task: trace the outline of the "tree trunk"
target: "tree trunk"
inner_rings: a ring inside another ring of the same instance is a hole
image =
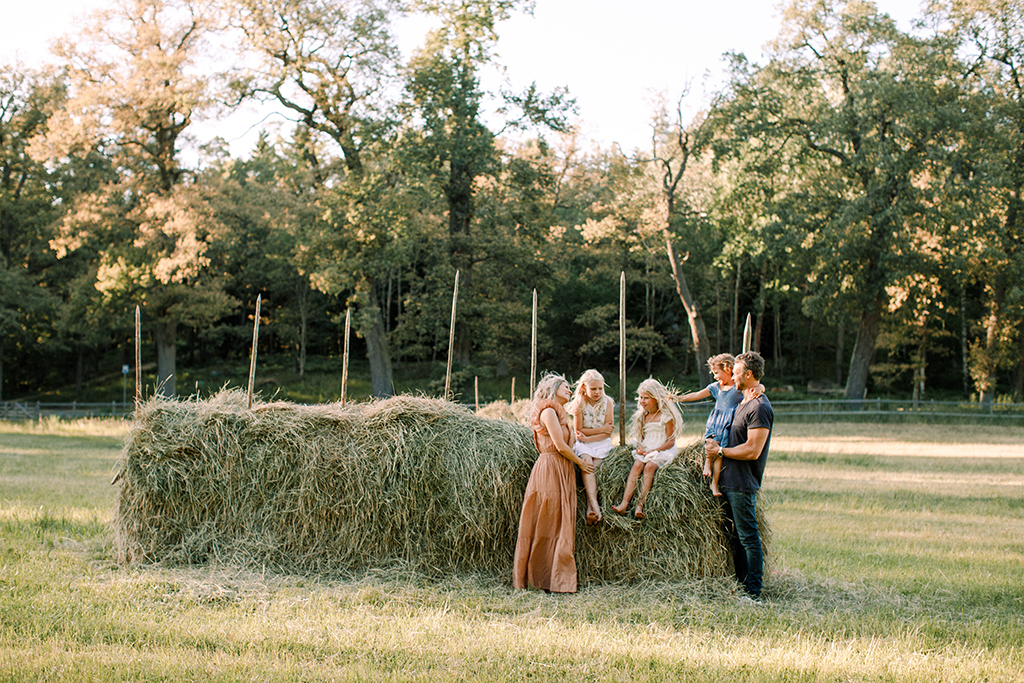
[[[843,361],[845,353],[845,324],[841,322],[837,324],[836,343],[835,366],[835,382],[837,386],[842,385],[843,367]]]
[[[850,363],[850,370],[846,387],[846,398],[850,400],[862,400],[865,396],[866,385],[870,372],[870,366],[874,352],[881,318],[881,306],[877,304],[869,310],[862,312],[857,336]]]
[[[1013,402],[1020,403],[1024,398],[1024,321],[1018,327],[1018,360],[1015,370],[1013,386]]]
[[[75,391],[76,397],[82,391],[84,363],[84,346],[78,343],[76,351],[75,385]]]
[[[392,396],[394,392],[393,385],[393,376],[389,348],[375,291],[374,284],[371,280],[366,285],[366,304],[361,312],[360,319],[360,331],[366,343],[371,372],[371,382],[372,394],[374,398],[382,398]]]
[[[970,382],[968,332],[966,304],[966,297],[965,284],[962,280],[960,290],[960,335],[962,374],[963,397],[966,399],[970,397]]]
[[[300,320],[298,359],[298,374],[300,378],[304,378],[304,370],[306,359],[308,332],[309,304],[309,287],[304,280],[300,280],[297,285],[297,296]]]
[[[994,309],[985,319],[985,346],[982,352],[983,360],[979,364],[979,374],[975,381],[979,394],[979,403],[983,405],[990,405],[994,402],[997,379],[996,375],[998,351],[998,331],[999,317]]]
[[[705,386],[710,383],[710,371],[707,367],[706,361],[711,355],[705,327],[699,304],[695,301],[690,292],[672,239],[670,235],[666,235],[666,245],[669,259],[678,294],[687,314],[701,386]]]
[[[760,288],[758,300],[758,306],[751,349],[757,353],[761,353],[761,344],[766,307],[767,297],[765,289],[765,285],[767,272],[767,260],[762,266],[760,277]]]
[[[915,408],[919,400],[923,400],[925,391],[927,352],[928,331],[926,323],[922,323],[922,333],[917,352],[917,357],[914,369],[913,377],[912,400]]]
[[[173,397],[176,393],[176,381],[175,377],[176,367],[176,320],[164,320],[157,323],[156,328],[156,337],[158,368],[158,377],[157,394],[166,397]]]
[[[736,269],[736,276],[733,295],[733,299],[730,326],[730,349],[738,349],[736,337],[739,325],[740,316],[739,309],[739,302],[741,285],[742,269],[742,261],[738,261]],[[742,340],[739,345],[742,346]]]
[[[984,322],[985,337],[983,350],[977,352],[972,362],[975,369],[973,375],[979,395],[979,402],[983,405],[991,405],[994,401],[997,382],[997,373],[1000,363],[1000,328],[1004,320],[1005,287],[1001,278],[997,276],[987,289],[989,294],[988,313]]]

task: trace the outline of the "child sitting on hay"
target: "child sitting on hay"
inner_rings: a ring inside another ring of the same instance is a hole
[[[597,496],[596,470],[610,451],[612,447],[611,435],[613,431],[614,409],[614,402],[605,392],[605,383],[602,375],[596,369],[589,369],[579,378],[572,401],[565,408],[573,417],[576,442],[573,447],[575,453],[583,459],[589,458],[593,464],[595,472],[590,474],[584,473],[582,477],[587,497],[586,525],[590,526],[601,522],[602,518]]]
[[[620,515],[625,514],[641,471],[644,475],[639,500],[633,516],[640,521],[645,518],[644,505],[652,485],[655,472],[673,461],[678,452],[676,441],[683,424],[682,416],[672,400],[673,395],[662,383],[650,378],[641,383],[638,389],[638,408],[631,420],[628,441],[636,446],[634,452],[634,463],[628,476],[622,502],[611,508]]]

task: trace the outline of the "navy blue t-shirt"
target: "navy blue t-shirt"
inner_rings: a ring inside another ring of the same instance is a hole
[[[729,440],[730,447],[734,447],[747,443],[749,429],[768,428],[769,435],[758,458],[754,460],[734,460],[727,457],[723,458],[719,484],[720,488],[751,493],[759,490],[768,455],[774,416],[770,402],[764,394],[757,398],[740,404],[736,408],[731,425]]]

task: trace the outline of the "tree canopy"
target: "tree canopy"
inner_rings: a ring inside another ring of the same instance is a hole
[[[588,146],[575,126],[571,83],[544,93],[532,81],[488,90],[481,74],[500,65],[494,48],[504,20],[533,6],[524,0],[118,0],[57,44],[50,68],[0,65],[0,394],[17,397],[108,373],[126,360],[133,308],[141,305],[157,355],[161,391],[176,394],[177,356],[190,365],[246,355],[256,297],[262,294],[264,342],[305,371],[308,354],[338,355],[345,312],[351,310],[357,352],[367,356],[376,397],[396,390],[396,368],[438,363],[447,356],[452,284],[460,273],[456,377],[515,375],[529,370],[532,294],[540,301],[538,352],[541,367],[575,374],[589,366],[611,373],[618,362],[618,275],[626,273],[627,364],[672,381],[706,384],[708,355],[741,351],[743,319],[753,315],[755,348],[773,363],[768,379],[789,384],[826,378],[855,400],[874,393],[950,393],[988,402],[1024,394],[1024,265],[1021,212],[1024,183],[1024,2],[1013,0],[932,0],[912,29],[903,30],[874,3],[863,0],[790,0],[781,30],[760,63],[732,53],[727,81],[688,119],[674,102],[686,92],[666,93],[651,107],[651,148],[634,154]],[[274,105],[287,123],[267,126],[247,155],[234,155],[222,139],[200,139],[195,123],[253,102]],[[407,12],[429,17],[431,29],[407,59],[397,47],[394,23]]]

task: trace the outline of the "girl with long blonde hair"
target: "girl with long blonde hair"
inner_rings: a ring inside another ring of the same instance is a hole
[[[656,380],[649,378],[640,384],[637,391],[638,408],[630,422],[628,440],[630,444],[635,445],[633,466],[628,476],[622,502],[611,508],[619,514],[625,514],[641,474],[643,478],[639,499],[633,515],[637,520],[645,519],[644,506],[657,470],[670,464],[678,453],[676,441],[683,427],[682,417],[673,400],[674,393]]]
[[[573,417],[576,442],[573,448],[578,456],[593,463],[596,472],[582,476],[587,499],[586,525],[593,525],[601,522],[602,516],[597,496],[596,470],[612,448],[611,435],[613,431],[614,413],[614,402],[605,392],[605,383],[602,375],[596,369],[588,369],[578,380],[573,398],[567,406],[567,410]]]

